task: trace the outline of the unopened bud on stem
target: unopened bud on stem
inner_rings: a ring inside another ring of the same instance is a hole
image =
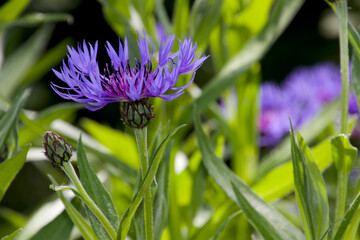
[[[123,122],[128,126],[134,128],[143,128],[148,125],[153,118],[154,118],[153,107],[152,105],[148,103],[148,99],[144,98],[140,100],[133,102],[124,102],[121,108],[121,113]]]
[[[47,131],[44,135],[43,140],[43,144],[45,151],[45,155],[51,162],[53,166],[62,166],[64,162],[68,162],[70,159],[72,155],[72,151],[70,146],[63,137],[62,137],[51,131]]]

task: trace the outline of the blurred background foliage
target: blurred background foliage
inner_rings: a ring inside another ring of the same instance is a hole
[[[76,146],[79,128],[88,133],[84,140],[93,165],[110,189],[111,194],[116,197],[115,203],[119,214],[123,213],[131,198],[138,168],[137,153],[132,133],[122,125],[118,104],[110,104],[97,112],[90,112],[77,104],[67,103],[53,92],[48,83],[58,81],[50,69],[59,69],[62,59],[66,57],[67,45],[73,46],[85,40],[91,43],[99,40],[99,46],[103,46],[107,40],[116,44],[120,37],[128,36],[131,54],[136,55],[136,31],[145,31],[152,37],[156,51],[159,47],[161,38],[157,31],[157,24],[161,24],[166,33],[174,32],[179,39],[190,36],[210,58],[198,72],[194,85],[186,95],[167,104],[154,99],[157,117],[151,127],[150,135],[155,137],[160,121],[165,132],[181,123],[191,123],[192,112],[187,109],[200,92],[218,73],[222,73],[231,59],[236,56],[252,38],[260,33],[269,22],[269,13],[274,10],[274,4],[286,4],[277,0],[208,0],[182,0],[172,1],[150,0],[98,0],[9,0],[0,5],[0,101],[3,114],[9,109],[9,105],[26,87],[27,100],[23,100],[24,110],[20,117],[19,147],[14,146],[13,152],[31,142],[33,148],[41,147],[41,134],[50,128],[63,134]],[[241,75],[235,85],[238,96],[245,96],[254,105],[246,107],[244,114],[239,114],[233,119],[222,119],[219,115],[218,106],[214,109],[210,107],[206,114],[209,120],[203,126],[212,135],[212,143],[216,148],[217,155],[223,157],[236,173],[250,184],[258,181],[263,175],[256,173],[258,160],[270,150],[257,148],[256,119],[258,108],[256,101],[259,84],[266,81],[280,82],[297,66],[312,65],[318,62],[330,61],[338,63],[339,56],[336,17],[324,1],[305,1],[289,25],[260,60]],[[173,179],[169,182],[170,190],[165,196],[171,207],[169,215],[169,225],[164,235],[173,239],[184,234],[182,228],[186,225],[188,239],[207,239],[206,231],[214,227],[213,232],[223,223],[209,217],[215,213],[223,220],[237,211],[237,207],[227,200],[226,196],[207,174],[200,163],[202,157],[197,149],[194,128],[190,125],[187,130],[177,138],[169,155],[170,165],[163,164],[162,168],[169,169]],[[0,236],[4,236],[21,227],[27,226],[21,239],[32,234],[29,226],[42,226],[59,213],[59,201],[54,203],[55,195],[49,188],[50,182],[45,174],[49,172],[61,181],[65,180],[64,176],[39,156],[39,149],[35,149],[8,189],[0,203]],[[232,224],[224,234],[223,239],[241,239],[239,233],[250,227],[246,224],[238,225],[231,216]],[[349,14],[354,26],[360,26],[360,0],[349,1],[351,9]],[[180,154],[185,155],[188,160],[184,166],[174,166],[174,158]],[[288,149],[288,156],[273,165],[260,167],[264,174],[291,157]],[[100,49],[97,57],[100,65],[108,61],[104,48]],[[280,208],[285,213],[288,206],[292,207],[291,196],[284,199]],[[320,132],[317,139],[324,139],[329,133]],[[268,187],[265,183],[256,187],[262,191]],[[300,225],[299,220],[288,214],[294,223]],[[228,98],[230,92],[224,91],[221,97]],[[246,99],[238,99],[239,109]],[[203,218],[194,218],[199,211],[203,214]],[[248,149],[240,152],[234,151],[237,147]],[[120,165],[121,171],[114,170],[113,165]],[[169,115],[173,117],[170,124],[166,125]],[[272,197],[265,194],[269,199],[276,199],[284,195]],[[165,182],[167,175],[160,169],[158,174],[165,174]],[[50,210],[49,219],[44,218]],[[183,83],[189,79],[180,79]],[[47,208],[49,201],[53,205]],[[226,121],[224,128],[221,121]],[[297,0],[299,6],[303,3]],[[212,118],[219,122],[214,123]]]

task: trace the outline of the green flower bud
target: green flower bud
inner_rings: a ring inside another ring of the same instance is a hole
[[[124,102],[121,108],[122,119],[125,125],[126,125],[133,128],[143,128],[149,124],[150,122],[155,116],[153,112],[153,107],[152,105],[148,103],[148,99],[141,99],[141,100],[133,102]]]
[[[68,162],[70,159],[72,155],[72,151],[70,146],[63,137],[62,137],[51,131],[47,131],[44,135],[43,140],[43,144],[45,151],[45,155],[51,162],[54,167],[57,165],[58,166],[62,166],[64,162]]]

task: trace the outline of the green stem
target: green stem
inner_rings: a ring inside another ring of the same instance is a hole
[[[115,240],[117,238],[117,234],[115,230],[112,226],[111,224],[105,216],[89,196],[83,187],[80,181],[77,176],[75,171],[70,162],[64,162],[62,168],[62,169],[67,175],[71,180],[75,186],[82,199],[85,203],[92,211],[104,227],[111,238],[111,239]]]
[[[348,113],[349,91],[349,60],[348,37],[348,17],[347,0],[339,0],[335,2],[336,13],[338,18],[338,23],[340,46],[340,56],[341,70],[342,80],[341,113],[341,133],[348,134]],[[342,162],[338,170],[337,195],[335,215],[335,220],[343,218],[345,214],[346,206],[347,192],[348,176],[346,170],[345,162]],[[335,224],[333,231],[333,237],[336,232],[340,224]]]
[[[141,169],[142,180],[144,180],[146,173],[147,172],[149,163],[148,162],[147,139],[147,127],[146,127],[138,129],[134,129],[137,145],[140,157]],[[146,191],[144,199],[144,213],[145,231],[145,235],[147,240],[152,240],[153,238],[153,206],[151,194],[151,188],[149,187]]]
[[[337,192],[336,207],[335,218],[334,220],[336,221],[343,218],[345,216],[346,204],[347,194],[347,190],[348,178],[346,170],[341,169],[340,168],[338,172],[337,183]],[[340,221],[337,223],[335,223],[333,231],[333,235],[334,237],[341,223]]]
[[[349,60],[348,37],[348,19],[347,0],[341,0],[337,1],[335,5],[338,18],[339,37],[340,41],[340,61],[341,65],[342,85],[342,102],[341,123],[341,133],[347,134],[348,129],[348,112],[349,90]]]

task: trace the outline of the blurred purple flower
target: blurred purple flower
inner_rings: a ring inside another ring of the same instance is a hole
[[[184,91],[192,82],[195,76],[196,71],[208,57],[196,52],[197,44],[192,42],[190,38],[183,41],[179,41],[180,50],[170,55],[174,41],[175,36],[171,34],[162,42],[159,51],[159,62],[155,70],[152,70],[152,64],[153,46],[150,54],[148,42],[145,32],[143,37],[139,36],[138,44],[141,60],[135,58],[135,67],[131,69],[129,61],[129,53],[127,39],[124,40],[124,47],[119,40],[119,52],[115,51],[111,44],[107,42],[106,50],[111,61],[111,65],[106,64],[105,73],[100,73],[99,66],[96,60],[98,47],[97,41],[94,46],[84,41],[82,47],[79,44],[77,49],[68,46],[68,58],[67,65],[64,59],[60,72],[53,70],[57,77],[67,85],[65,88],[52,83],[51,86],[55,92],[63,98],[82,103],[89,109],[93,111],[97,110],[112,102],[130,102],[137,101],[143,98],[155,97],[159,97],[166,100],[172,100],[180,96]],[[180,87],[174,87],[178,79],[179,75],[193,73],[193,77],[187,85]],[[166,94],[168,90],[176,91],[171,94]]]
[[[321,111],[323,106],[336,99],[341,95],[341,76],[339,66],[332,63],[320,63],[310,67],[300,67],[296,69],[291,73],[286,78],[282,87],[276,87],[268,83],[264,83],[261,88],[261,112],[259,121],[260,135],[260,145],[264,146],[275,145],[289,132],[289,124],[288,117],[290,117],[295,130],[305,124]],[[354,94],[350,94],[349,105],[349,113],[353,114],[358,113],[358,110]]]
[[[288,125],[288,111],[289,109],[284,92],[279,86],[272,83],[264,83],[261,87],[261,113],[259,121],[260,133],[260,145],[264,146],[273,145],[277,143],[281,140],[282,136],[286,134],[288,130],[287,123]]]

